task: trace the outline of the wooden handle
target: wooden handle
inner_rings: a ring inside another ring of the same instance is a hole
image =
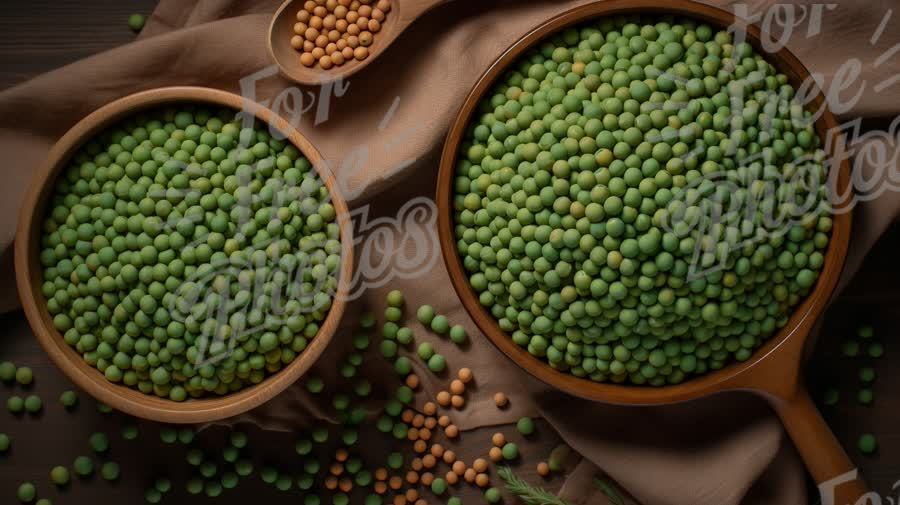
[[[822,505],[853,505],[867,493],[867,487],[859,475],[857,470],[813,403],[805,389],[801,387],[792,399],[770,398],[772,404],[817,484],[821,493]]]

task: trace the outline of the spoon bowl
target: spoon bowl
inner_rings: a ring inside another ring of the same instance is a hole
[[[449,0],[392,0],[390,10],[386,14],[380,30],[374,34],[373,42],[369,47],[369,56],[362,60],[353,59],[327,70],[322,69],[317,63],[309,68],[300,63],[300,52],[291,46],[290,41],[295,34],[293,27],[297,21],[296,13],[303,8],[304,0],[286,0],[276,12],[270,24],[267,46],[270,57],[277,65],[284,76],[299,84],[318,85],[349,77],[367,66],[387,49],[408,26],[426,12]]]
[[[821,274],[812,292],[794,310],[788,323],[747,360],[689,380],[681,384],[661,387],[630,386],[595,382],[555,370],[517,345],[483,306],[470,284],[458,252],[454,228],[453,188],[459,147],[481,101],[507,69],[534,45],[565,28],[599,17],[626,14],[665,14],[689,17],[720,28],[735,26],[746,28],[747,40],[796,86],[810,79],[810,73],[786,47],[773,53],[762,50],[760,28],[740,23],[731,12],[688,0],[607,0],[577,7],[540,25],[511,46],[484,74],[467,97],[449,131],[442,155],[437,187],[438,231],[443,257],[456,292],[472,319],[493,344],[518,365],[542,381],[560,390],[579,397],[614,404],[639,406],[677,403],[728,391],[749,391],[765,398],[779,415],[816,481],[822,483],[854,471],[854,466],[816,409],[803,385],[800,372],[805,342],[814,323],[824,310],[841,274],[849,243],[852,216],[849,208],[835,208],[830,241]],[[829,160],[840,160],[830,168],[836,173],[828,181],[837,195],[848,195],[849,170],[844,143],[836,120],[827,107],[822,93],[816,88],[816,95],[807,108],[822,112],[814,127],[824,143]],[[864,483],[854,475],[851,480],[837,488],[836,503],[853,503],[867,492]]]

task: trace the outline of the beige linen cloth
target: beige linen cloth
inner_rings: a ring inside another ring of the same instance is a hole
[[[499,426],[521,445],[524,460],[514,468],[528,480],[548,486],[576,504],[608,504],[592,484],[593,476],[606,474],[638,502],[648,505],[796,505],[808,503],[803,466],[775,416],[763,402],[749,395],[732,394],[682,405],[653,408],[626,408],[586,402],[553,391],[527,376],[492,347],[469,320],[454,293],[440,259],[418,278],[394,278],[383,287],[372,289],[351,305],[346,323],[317,371],[335,384],[335,366],[353,329],[352,318],[366,307],[380,312],[387,289],[399,287],[414,304],[427,303],[469,329],[472,345],[462,352],[445,340],[435,344],[454,369],[469,365],[476,373],[476,387],[469,393],[466,408],[452,416],[463,432],[454,449],[467,461],[486,455],[490,434]],[[368,220],[395,216],[403,201],[433,194],[439,155],[447,128],[474,82],[505,48],[542,21],[586,1],[458,0],[438,7],[410,28],[379,60],[354,77],[342,97],[332,97],[328,120],[315,125],[315,107],[297,125],[333,165],[345,185],[351,207],[368,209]],[[240,92],[240,80],[270,66],[266,51],[266,28],[280,0],[162,0],[138,41],[59,69],[0,93],[0,151],[5,154],[4,183],[0,189],[0,246],[3,252],[4,309],[15,308],[10,249],[23,189],[54,141],[74,123],[104,103],[137,91],[167,85],[202,85]],[[900,60],[895,56],[879,61],[877,56],[900,41],[900,21],[891,18],[872,43],[891,1],[853,0],[823,13],[822,34],[807,39],[806,25],[795,31],[788,45],[827,88],[845,62],[857,57],[859,79],[835,96],[846,104],[862,86],[862,94],[840,113],[841,119],[894,116],[900,111],[900,84],[875,91],[876,85],[900,72]],[[328,417],[328,398],[312,397],[299,384],[242,419],[270,429],[291,430],[305,426],[312,417]],[[893,191],[858,206],[846,282],[874,242],[896,216],[900,202]],[[571,459],[566,476],[543,482],[534,473],[534,464],[545,458],[560,437],[584,457]],[[255,82],[256,100],[269,102],[292,84],[276,75]],[[542,418],[535,439],[524,442],[509,425],[524,414]],[[349,151],[361,146],[369,152],[362,171],[349,174],[339,165]],[[417,405],[447,385],[447,380],[420,369],[425,392],[417,395]],[[495,391],[504,391],[512,398],[509,410],[497,410],[491,399]],[[390,377],[382,359],[373,353],[365,367]],[[763,13],[774,1],[751,1],[747,6],[750,13]],[[867,175],[880,160],[871,154],[858,170]],[[425,332],[410,313],[407,322],[418,336]],[[477,490],[460,485],[461,497],[477,497]],[[882,137],[871,141],[893,150],[895,143]],[[444,502],[426,493],[430,503]],[[718,3],[731,11],[731,2]]]

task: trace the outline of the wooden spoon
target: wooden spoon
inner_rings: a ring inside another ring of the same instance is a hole
[[[794,311],[788,323],[748,360],[679,384],[657,388],[598,383],[555,370],[513,342],[479,301],[458,254],[453,219],[454,212],[452,198],[458,148],[481,100],[505,71],[524,53],[544,38],[565,28],[601,16],[642,13],[683,15],[723,28],[735,23],[734,15],[721,9],[687,0],[607,0],[577,7],[546,22],[526,35],[505,52],[485,73],[468,96],[449,132],[443,150],[437,185],[438,231],[442,252],[453,286],[469,315],[491,342],[518,365],[547,384],[579,397],[620,405],[658,405],[676,403],[729,391],[747,391],[765,398],[779,416],[816,482],[835,493],[823,497],[823,504],[852,505],[867,492],[865,484],[855,472],[855,467],[817,410],[803,385],[800,371],[806,340],[815,322],[824,310],[841,274],[849,243],[852,218],[850,209],[836,205],[831,236],[822,271],[813,291]],[[850,169],[837,121],[828,109],[819,91],[808,108],[823,111],[815,126],[820,138],[831,138],[825,145],[830,160],[841,160],[830,168],[839,176],[827,182],[838,195],[847,195],[850,182]],[[766,53],[767,57],[796,87],[809,78],[810,73],[786,47],[774,53]],[[756,25],[747,25],[748,41],[761,51],[760,30]]]
[[[304,0],[286,0],[278,9],[271,22],[268,37],[268,52],[284,76],[300,84],[317,85],[348,77],[367,66],[389,47],[408,26],[425,13],[448,0],[391,0],[391,9],[386,15],[381,28],[374,36],[373,42],[369,49],[369,56],[363,60],[351,60],[327,70],[322,69],[317,63],[311,67],[306,67],[300,63],[301,52],[291,47],[290,40],[295,34],[293,27],[297,21],[296,13],[303,8]]]

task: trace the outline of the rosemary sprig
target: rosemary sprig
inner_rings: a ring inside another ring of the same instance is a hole
[[[594,478],[594,484],[610,501],[614,505],[625,505],[625,502],[621,495],[613,484],[609,483],[604,480],[598,478]]]
[[[514,474],[509,467],[504,466],[498,469],[498,475],[504,480],[507,490],[518,497],[525,505],[573,505],[541,488],[533,486],[529,484]]]

